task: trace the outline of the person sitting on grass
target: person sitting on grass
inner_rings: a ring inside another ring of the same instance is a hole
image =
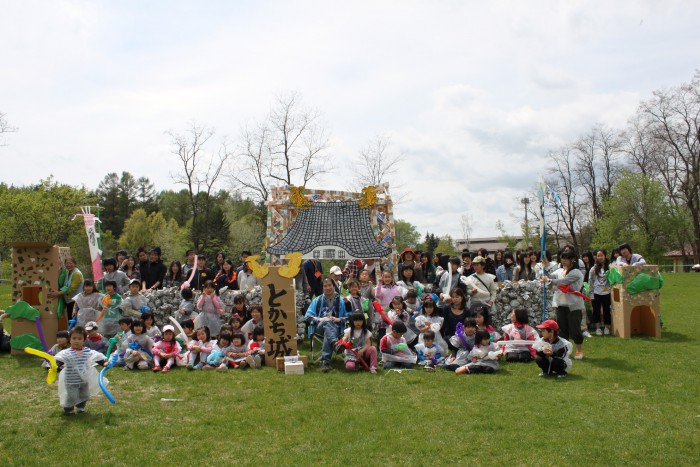
[[[98,326],[96,322],[91,321],[86,324],[85,329],[87,333],[87,338],[85,341],[85,346],[93,350],[106,354],[107,348],[109,344],[108,339],[98,332]]]
[[[573,347],[571,343],[564,339],[558,336],[559,327],[556,321],[552,320],[547,320],[536,327],[541,330],[542,336],[532,345],[536,352],[535,362],[542,371],[539,376],[555,376],[562,378],[567,375],[572,363],[569,357]]]
[[[145,332],[145,326],[142,320],[138,319],[133,321],[131,328],[132,334],[128,339],[127,348],[124,356],[125,370],[131,370],[136,369],[145,370],[149,369],[153,359],[152,349],[154,344],[152,340]]]
[[[383,337],[380,342],[380,351],[384,354],[389,355],[394,358],[384,361],[384,369],[404,368],[411,369],[414,364],[409,360],[412,355],[403,336],[407,330],[406,325],[400,321],[395,321],[392,326],[390,332]]]
[[[529,340],[534,342],[539,336],[535,330],[528,325],[528,312],[523,308],[513,309],[511,316],[511,323],[502,327],[504,335],[504,342],[516,340]],[[536,354],[531,345],[514,344],[512,345],[504,345],[503,347],[507,362],[517,362],[528,363],[532,361]]]
[[[495,344],[491,342],[491,337],[488,331],[481,329],[476,332],[475,337],[475,344],[468,355],[469,363],[460,367],[455,370],[455,374],[492,373],[498,371],[498,358],[502,357],[502,352]]]
[[[466,365],[470,362],[469,354],[475,344],[475,337],[477,330],[476,322],[474,318],[467,318],[464,322],[462,331],[456,328],[455,333],[450,339],[450,347],[456,350],[455,354],[447,358],[441,367],[455,372],[459,367]]]
[[[443,360],[443,356],[439,347],[435,342],[436,334],[433,330],[426,330],[422,335],[422,342],[416,345],[415,349],[417,353],[418,361],[418,365],[423,366],[426,371],[434,371],[436,366]]]
[[[434,342],[438,347],[442,355],[446,357],[448,350],[448,345],[441,334],[444,319],[440,314],[440,312],[436,305],[435,295],[431,294],[425,296],[420,315],[415,319],[414,323],[419,333],[418,340],[418,344],[423,344],[423,336],[426,331],[431,330],[435,331]]]
[[[155,342],[159,342],[161,339],[161,331],[159,327],[154,323],[154,314],[149,311],[142,313],[141,319],[144,323],[145,329],[145,333]]]
[[[417,336],[418,335],[409,328],[411,317],[407,311],[405,303],[401,296],[397,296],[392,299],[388,316],[389,320],[393,322],[401,321],[406,325],[407,329],[404,334],[404,338],[409,345],[412,345]]]
[[[254,361],[253,367],[260,369],[264,363],[265,353],[265,341],[264,330],[261,323],[253,328],[251,339],[250,337],[248,348],[250,351]]]
[[[51,355],[57,355],[60,351],[68,349],[70,347],[69,340],[69,335],[68,331],[59,331],[56,335],[56,344],[47,352]],[[50,367],[50,363],[46,360],[42,360],[42,366],[48,370]]]
[[[187,363],[188,346],[186,345],[191,341],[196,340],[196,334],[194,330],[195,326],[193,320],[188,319],[180,322],[180,325],[184,332],[184,334],[178,333],[175,338],[180,346],[180,353],[176,360],[176,366],[185,366]]]
[[[153,349],[154,360],[155,364],[152,371],[156,372],[160,371],[163,373],[167,373],[175,365],[176,359],[179,355],[181,350],[180,346],[174,337],[174,327],[171,325],[167,325],[163,327],[162,340],[155,345]],[[165,361],[165,365],[161,368],[162,361]]]
[[[236,369],[239,366],[231,359],[226,355],[233,352],[232,343],[232,333],[222,331],[213,347],[211,352],[207,358],[207,365],[203,366],[205,370],[207,370],[216,368],[219,372],[227,371],[229,364]]]
[[[188,370],[199,370],[203,368],[206,363],[208,357],[212,350],[211,335],[208,327],[204,326],[196,330],[196,339],[191,340],[187,347],[188,349],[188,353],[186,358]]]
[[[230,359],[231,367],[243,369],[247,367],[255,368],[258,362],[253,358],[252,353],[249,349],[245,335],[241,332],[233,333],[230,350],[226,354]]]
[[[378,364],[377,351],[371,342],[371,333],[368,328],[366,319],[364,313],[360,312],[352,314],[350,327],[344,331],[343,340],[352,344],[353,349],[355,349],[360,358],[366,362],[369,367],[370,373],[376,373]],[[355,353],[348,349],[345,349],[345,366],[347,371],[354,371],[360,368],[361,363]]]

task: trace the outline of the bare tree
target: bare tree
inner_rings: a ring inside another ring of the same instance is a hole
[[[279,96],[269,114],[261,123],[244,127],[241,131],[241,140],[236,159],[236,174],[230,175],[235,187],[240,191],[253,196],[261,203],[267,199],[270,185],[277,184],[304,186],[311,181],[332,170],[328,163],[329,136],[320,111],[303,106],[298,92]]]
[[[581,186],[586,192],[590,201],[593,214],[596,218],[600,218],[602,214],[601,206],[598,200],[598,185],[596,165],[596,153],[598,145],[598,132],[594,130],[582,136],[572,145],[572,151],[575,155],[575,159],[573,167],[573,172],[576,176],[577,180],[572,182]]]
[[[171,137],[172,152],[179,159],[182,171],[171,175],[175,182],[183,184],[187,186],[192,212],[192,239],[194,248],[199,251],[201,245],[202,250],[206,250],[209,235],[210,217],[212,205],[212,197],[214,186],[219,178],[226,162],[231,154],[226,143],[222,142],[221,146],[216,153],[209,152],[204,148],[214,134],[214,129],[195,123],[190,123],[187,129],[180,133],[172,131],[165,132]],[[203,228],[197,228],[201,224]]]
[[[354,174],[353,184],[355,189],[373,185],[378,185],[382,183],[389,182],[391,177],[397,173],[400,164],[405,158],[404,154],[400,152],[394,153],[390,152],[391,140],[391,136],[384,134],[378,134],[370,140],[366,146],[360,150],[358,155],[351,164],[350,169]]]
[[[620,136],[614,131],[603,124],[596,124],[588,133],[580,137],[571,145],[575,156],[575,165],[574,172],[577,176],[579,185],[585,190],[588,196],[594,218],[599,220],[602,216],[602,201],[611,195],[613,185],[618,176],[619,170],[619,156],[622,152]]]
[[[586,205],[581,194],[581,189],[575,171],[574,158],[571,147],[565,146],[556,151],[550,153],[550,159],[554,165],[549,170],[554,182],[552,185],[557,192],[561,200],[561,208],[555,211],[557,216],[561,216],[561,221],[571,239],[573,245],[578,251],[580,248],[578,235],[584,225],[589,224],[586,209]]]
[[[297,93],[292,93],[279,97],[269,116],[270,140],[269,150],[270,156],[270,177],[274,180],[288,184],[295,184],[303,186],[319,175],[329,172],[329,168],[326,164],[326,156],[329,145],[329,138],[320,114],[317,110],[304,107],[301,102],[301,96]]]
[[[656,142],[661,145],[661,151],[665,157],[655,159],[660,162],[665,159],[664,163],[658,168],[672,199],[686,208],[691,216],[694,237],[693,252],[696,260],[700,260],[700,82],[700,71],[698,71],[690,82],[671,89],[656,91],[651,99],[640,104],[638,115]]]
[[[268,147],[268,138],[269,130],[266,124],[262,123],[252,129],[246,126],[241,129],[241,146],[237,152],[235,166],[237,171],[231,174],[234,186],[241,194],[249,196],[261,203],[268,199],[270,180],[269,174],[270,162]]]
[[[466,213],[461,215],[460,220],[460,224],[462,236],[466,243],[466,248],[469,249],[471,241],[471,236],[473,229],[473,218],[470,213]]]
[[[595,127],[598,135],[599,168],[601,173],[600,190],[600,197],[604,200],[611,195],[613,185],[619,176],[620,168],[620,164],[619,160],[622,153],[622,139],[620,133],[613,130],[604,125],[600,124]]]
[[[3,134],[7,133],[11,133],[17,131],[17,128],[10,125],[6,118],[6,114],[0,112],[0,146],[5,146]]]
[[[657,158],[659,155],[659,145],[648,130],[646,122],[638,112],[634,117],[629,120],[627,128],[623,134],[622,141],[622,150],[631,166],[632,170],[648,177],[655,178],[658,174],[657,166],[658,166]]]

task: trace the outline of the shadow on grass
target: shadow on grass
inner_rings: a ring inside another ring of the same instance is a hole
[[[616,359],[607,357],[605,358],[586,358],[585,361],[586,363],[602,368],[622,371],[627,372],[633,372],[637,370],[637,369],[634,365],[630,365],[628,361],[621,359]]]
[[[87,412],[80,414],[76,414],[71,416],[67,416],[62,413],[59,413],[59,417],[66,420],[67,422],[81,425],[87,428],[92,428],[115,427],[120,425],[119,416],[111,412],[101,412],[101,408],[95,408],[93,407],[91,411],[90,407]]]
[[[642,341],[652,343],[670,344],[681,343],[685,343],[698,340],[688,335],[675,332],[666,331],[662,329],[660,338],[653,337],[641,335],[633,335],[630,340],[638,341]]]
[[[662,330],[660,339],[652,338],[642,338],[650,342],[667,344],[670,343],[683,343],[692,341],[697,339],[692,338],[688,335],[675,332],[670,332]]]

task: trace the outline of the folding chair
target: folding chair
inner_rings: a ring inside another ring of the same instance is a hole
[[[320,363],[322,356],[322,350],[324,335],[316,333],[316,323],[309,323],[307,326],[307,333],[310,343],[310,356],[311,362],[316,364]],[[337,324],[338,330],[338,338],[341,338],[345,329],[343,323]],[[331,359],[336,352],[334,347],[333,353],[331,355]],[[316,353],[318,353],[318,357],[316,358]]]

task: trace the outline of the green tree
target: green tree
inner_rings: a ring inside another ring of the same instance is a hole
[[[425,239],[423,243],[424,243],[424,247],[426,251],[432,254],[434,253],[439,244],[439,238],[436,237],[435,234],[426,233]]]
[[[439,238],[438,244],[434,252],[437,253],[441,253],[442,255],[455,256],[459,256],[455,246],[453,238],[449,235],[444,235]]]
[[[230,223],[230,237],[227,245],[224,249],[235,262],[243,250],[248,250],[252,252],[258,252],[263,249],[266,235],[266,218],[267,212],[264,206],[249,199],[245,199],[237,194],[227,199],[224,203],[224,212],[227,219]]]
[[[155,206],[153,186],[147,178],[142,177],[137,180],[131,173],[124,171],[119,177],[116,172],[107,174],[98,186],[96,193],[103,208],[102,225],[103,230],[111,230],[115,236],[120,237],[125,222],[134,210],[140,207],[145,209],[147,213],[154,210]]]
[[[160,192],[157,197],[158,209],[164,216],[168,220],[175,219],[179,226],[185,226],[192,218],[191,208],[188,191],[184,189],[179,191],[167,190]]]
[[[72,231],[82,227],[81,223],[72,221],[73,216],[80,211],[80,206],[87,205],[94,205],[97,201],[94,195],[84,187],[78,188],[56,182],[50,177],[36,185],[25,187],[4,187],[0,192],[0,245],[6,250],[10,242],[21,241],[38,241],[61,245],[66,245]]]
[[[126,222],[119,240],[119,246],[134,253],[142,245],[150,246],[155,245],[160,246],[165,261],[182,258],[187,247],[187,228],[181,228],[174,219],[166,220],[161,212],[153,212],[147,215],[144,209],[139,208],[135,210]]]
[[[135,191],[136,191],[137,206],[143,209],[148,213],[152,212],[157,209],[156,194],[154,184],[146,177],[139,177],[136,181]]]
[[[676,246],[679,234],[692,226],[688,213],[674,208],[660,182],[649,178],[641,174],[625,173],[613,187],[611,196],[603,202],[603,218],[596,222],[593,244],[597,248],[610,248],[624,241],[629,243],[651,263],[660,261],[665,251]]]
[[[140,246],[152,244],[153,237],[148,222],[148,216],[144,209],[136,209],[125,222],[119,241],[119,246],[130,252],[135,252]]]
[[[416,227],[407,221],[397,219],[395,222],[395,229],[397,250],[400,252],[407,247],[415,248],[420,241],[421,236]]]
[[[507,246],[507,250],[513,251],[516,247],[517,241],[516,237],[509,235],[506,230],[505,225],[502,220],[498,219],[495,226],[500,233],[500,236],[496,239],[500,242],[504,242]]]

